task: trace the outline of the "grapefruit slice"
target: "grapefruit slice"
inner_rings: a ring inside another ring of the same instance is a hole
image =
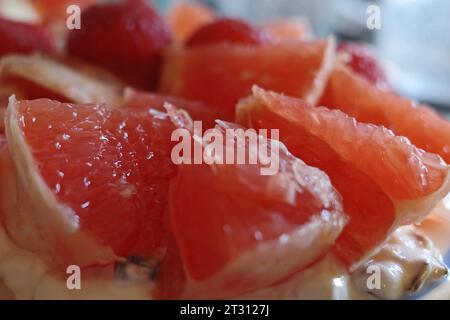
[[[12,85],[21,92],[27,99],[46,98],[51,98],[69,102],[86,103],[94,102],[101,103],[107,103],[111,105],[118,105],[121,100],[121,95],[123,88],[120,82],[101,69],[76,60],[64,61],[50,57],[36,54],[37,55],[9,55],[1,59],[0,66],[1,80],[3,85]],[[9,95],[17,93],[15,92],[10,92]]]
[[[325,174],[319,170],[308,166],[290,154],[284,146],[275,140],[273,145],[279,148],[279,171],[272,175],[261,175],[262,164],[235,165],[231,164],[219,164],[181,165],[177,176],[171,183],[169,205],[170,222],[173,240],[161,267],[159,296],[163,298],[227,298],[255,289],[267,286],[284,279],[296,272],[305,268],[323,255],[333,243],[345,224],[346,217],[342,210],[340,197]],[[256,142],[232,137],[230,130],[243,129],[235,125],[221,122],[214,131],[217,136],[221,136],[224,148],[223,154],[230,152],[258,153]]]
[[[181,2],[172,6],[168,14],[167,19],[171,29],[174,40],[178,42],[182,43],[189,39],[193,33],[203,26],[215,20],[216,16],[215,12],[203,5],[197,2]]]
[[[320,104],[335,109],[339,109],[362,122],[383,125],[398,134],[409,138],[413,144],[427,151],[441,155],[446,162],[450,164],[450,122],[440,116],[430,108],[424,105],[419,105],[407,99],[398,96],[390,92],[381,90],[369,83],[346,67],[342,66],[337,66],[332,73]]]
[[[252,85],[257,84],[270,89],[306,99],[311,104],[317,103],[324,89],[328,75],[334,63],[335,47],[334,40],[330,39],[325,41],[285,43],[255,47],[241,45],[219,44],[190,48],[174,48],[167,54],[161,82],[160,91],[164,93],[202,102],[208,105],[215,106],[223,110],[223,119],[230,120],[234,119],[234,110],[238,100],[250,94]]]
[[[176,97],[154,93],[137,91],[131,88],[126,88],[124,92],[123,106],[135,110],[146,111],[152,109],[156,109],[161,111],[165,111],[164,106],[165,103],[169,103],[188,112],[191,118],[194,120],[202,121],[203,128],[207,129],[215,126],[215,120],[221,118],[221,112],[212,108],[206,106],[199,102],[191,101]]]
[[[83,105],[65,104],[45,99],[17,102],[12,98],[7,110],[6,129],[8,141],[8,153],[2,157],[8,168],[3,184],[9,188],[3,197],[6,228],[14,240],[25,248],[52,254],[58,264],[76,264],[82,266],[102,262],[116,255],[123,256],[134,254],[145,256],[156,254],[165,247],[166,235],[164,212],[167,201],[169,180],[175,175],[176,169],[170,159],[172,123],[166,115],[156,111],[152,114],[135,113],[125,109],[111,109],[104,105]]]
[[[280,138],[294,155],[302,159],[308,164],[323,170],[329,175],[333,184],[343,197],[345,211],[350,215],[350,221],[337,243],[338,254],[348,264],[355,263],[370,255],[375,247],[380,245],[397,226],[418,221],[426,215],[449,191],[449,168],[440,157],[416,148],[404,137],[395,136],[392,132],[382,127],[360,123],[340,111],[319,107],[313,108],[301,100],[265,91],[255,86],[252,96],[238,105],[238,122],[257,128],[280,128]]]

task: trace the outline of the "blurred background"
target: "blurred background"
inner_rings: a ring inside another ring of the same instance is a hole
[[[450,116],[450,0],[285,0],[196,0],[216,9],[224,15],[243,17],[257,23],[284,17],[302,17],[309,21],[311,27],[315,34],[322,36],[333,34],[340,40],[348,40],[365,41],[373,44],[384,65],[394,89],[401,94],[431,104]],[[162,10],[166,9],[172,4],[184,0],[153,0]]]
[[[450,0],[148,0],[164,11],[176,3],[190,1],[206,4],[226,16],[242,17],[255,23],[263,23],[281,18],[301,18],[308,22],[313,33],[319,36],[334,34],[339,40],[363,41],[372,44],[386,71],[390,82],[399,94],[430,104],[450,116]],[[14,3],[13,9],[21,12],[17,15],[22,17],[26,11],[24,7],[29,0],[0,0],[0,10],[6,10],[6,3]],[[34,17],[26,17],[29,21]]]

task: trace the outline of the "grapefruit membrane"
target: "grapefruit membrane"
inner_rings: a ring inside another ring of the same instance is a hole
[[[159,281],[159,298],[227,298],[276,283],[305,268],[323,256],[334,242],[346,222],[346,217],[342,210],[340,197],[322,171],[308,166],[290,154],[284,146],[277,142],[279,149],[279,171],[272,176],[260,174],[261,164],[219,164],[215,163],[195,165],[183,164],[179,166],[179,173],[170,186],[169,213],[172,236],[167,255],[162,263]],[[242,127],[219,121],[215,133],[223,137],[224,154],[232,150],[236,153],[243,151],[249,154],[257,152],[255,142],[231,138],[229,132]]]
[[[224,44],[215,44],[191,48],[185,48],[175,47],[168,51],[165,61],[160,86],[160,92],[201,102],[207,105],[215,106],[223,110],[223,120],[234,120],[235,107],[238,100],[251,93],[251,87],[255,84],[294,96],[303,98],[312,104],[316,104],[321,96],[335,59],[335,40],[331,39],[311,42],[282,43],[274,45],[255,46]]]
[[[172,121],[163,113],[156,111],[152,114],[135,112],[125,109],[112,109],[104,105],[86,104],[82,105],[66,104],[46,99],[27,101],[16,101],[12,97],[7,110],[6,127],[8,150],[3,155],[3,162],[7,167],[6,174],[3,178],[3,185],[7,187],[3,195],[4,219],[6,228],[13,239],[24,248],[51,254],[59,265],[75,264],[85,266],[109,261],[115,257],[136,254],[146,257],[160,254],[164,251],[167,234],[164,211],[167,203],[168,181],[176,174],[176,169],[170,160],[170,135],[173,129]]]
[[[111,105],[117,105],[121,102],[122,83],[111,76],[106,72],[96,67],[93,67],[80,61],[71,60],[64,61],[48,56],[36,54],[34,55],[8,55],[1,59],[0,66],[0,73],[3,85],[13,85],[22,92],[25,97],[29,99],[42,98],[60,98],[64,101],[83,103],[95,102],[102,103],[107,103]],[[9,95],[17,93],[15,92],[10,92]]]
[[[164,104],[169,103],[175,105],[179,108],[187,111],[192,120],[202,121],[202,124],[205,129],[211,128],[215,126],[215,120],[221,118],[221,112],[218,110],[205,105],[201,103],[167,95],[160,94],[140,91],[135,90],[131,88],[126,88],[124,92],[123,101],[123,106],[131,109],[145,111],[154,109],[162,111],[165,111]]]
[[[419,221],[449,192],[449,168],[438,155],[428,153],[412,145],[408,139],[394,135],[390,130],[378,126],[361,123],[339,111],[320,107],[313,108],[304,101],[270,92],[254,87],[252,96],[239,104],[237,114],[238,122],[256,128],[280,128],[280,141],[285,143],[294,155],[299,157],[308,164],[323,170],[329,175],[333,184],[343,197],[344,208],[351,218],[349,223],[337,242],[337,250],[340,257],[348,264],[356,263],[369,256],[398,226]]]

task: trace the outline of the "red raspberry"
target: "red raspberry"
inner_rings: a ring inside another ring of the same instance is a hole
[[[93,63],[104,66],[135,86],[145,89],[153,89],[157,82],[161,59],[162,50],[171,42],[171,36],[169,28],[156,11],[143,0],[127,0],[123,2],[93,5],[81,13],[81,30],[70,30],[68,41],[68,49],[70,53]]]
[[[31,53],[36,51],[41,52],[51,52],[53,49],[53,45],[49,35],[41,25],[24,23],[10,20],[0,17],[0,56],[11,53]]]
[[[348,59],[346,63],[353,71],[357,73],[363,77],[371,83],[382,89],[389,89],[390,87],[385,73],[383,69],[379,63],[374,53],[369,46],[363,44],[347,42],[348,43],[343,43],[338,46],[338,52],[348,54]]]
[[[271,36],[267,33],[241,20],[228,18],[224,18],[211,23],[203,27],[193,34],[186,44],[189,47],[225,42],[226,43],[253,45],[259,45],[273,42],[272,41]]]

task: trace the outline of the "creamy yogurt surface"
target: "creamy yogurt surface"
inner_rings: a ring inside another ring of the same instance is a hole
[[[126,281],[122,279],[118,279],[113,272],[105,271],[97,273],[93,272],[86,275],[82,272],[81,285],[81,290],[69,290],[66,285],[67,277],[65,274],[60,274],[51,268],[49,263],[40,255],[19,248],[11,242],[3,228],[0,228],[0,284],[0,298],[12,298],[11,294],[17,299],[147,299],[151,298],[152,283],[148,282],[142,282]]]
[[[446,280],[448,270],[442,259],[441,252],[448,252],[450,247],[450,194],[439,205],[427,219],[419,226],[406,226],[398,229],[376,255],[351,273],[332,255],[330,254],[308,269],[277,285],[252,292],[234,298],[241,299],[394,299],[404,298],[432,284],[441,281],[441,285],[425,295],[423,299],[450,299],[450,282]],[[112,268],[95,271],[82,271],[81,290],[68,290],[66,283],[68,275],[56,271],[44,256],[20,248],[11,241],[3,227],[0,226],[0,299],[151,299],[154,284],[137,266],[126,269],[127,277],[117,275]],[[380,273],[380,288],[370,288],[367,284],[375,266]]]
[[[351,273],[335,258],[330,254],[308,269],[277,285],[236,297],[238,299],[338,299],[396,299],[404,297],[434,282],[444,280],[447,274],[447,268],[443,262],[439,251],[418,227],[408,226],[399,228],[392,237],[374,257],[355,271]],[[69,290],[66,285],[67,275],[56,272],[42,256],[19,248],[11,242],[3,228],[0,228],[0,298],[9,299],[151,299],[154,285],[150,280],[140,277],[124,279],[120,277],[112,270],[105,270],[83,273],[81,290]],[[381,285],[380,289],[369,289],[366,280],[374,273],[366,271],[369,266],[378,266],[380,273]],[[450,284],[444,284],[424,297],[426,298],[450,298]]]

